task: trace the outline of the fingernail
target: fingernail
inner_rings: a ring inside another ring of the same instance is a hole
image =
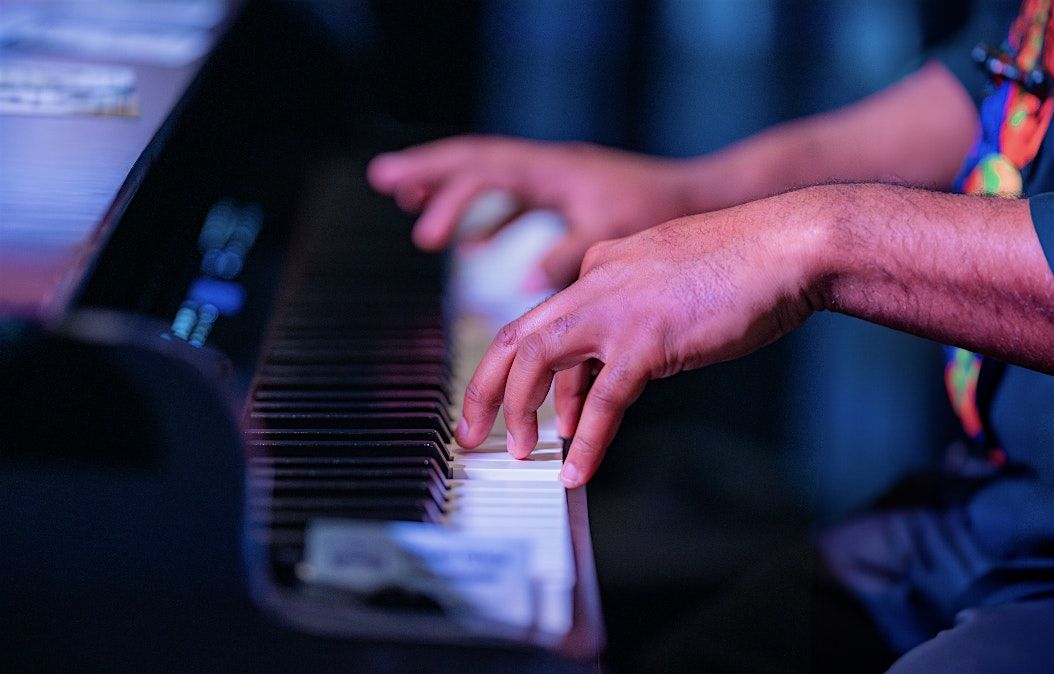
[[[459,439],[463,440],[467,439],[469,431],[469,426],[465,418],[463,417],[459,420],[456,431],[456,435]]]
[[[533,267],[525,278],[521,286],[522,291],[528,294],[532,294],[548,290],[551,286],[549,279],[539,267]]]
[[[578,486],[581,475],[575,464],[565,463],[560,472],[559,476],[566,488],[573,488]]]
[[[506,442],[507,448],[508,453],[515,457],[516,456],[516,452],[514,439],[511,432],[507,432]]]

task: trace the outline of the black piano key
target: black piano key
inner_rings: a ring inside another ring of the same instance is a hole
[[[424,428],[437,431],[444,442],[450,442],[452,438],[452,431],[447,415],[433,412],[404,413],[382,412],[283,412],[251,411],[249,415],[253,426],[257,428],[279,429],[306,428],[343,429],[415,429]]]
[[[301,263],[290,266],[270,327],[243,422],[249,468],[250,532],[268,545],[282,582],[296,584],[295,565],[302,559],[304,530],[314,518],[334,518],[441,522],[448,502],[451,462],[453,373],[450,333],[442,291],[443,267],[441,260],[417,255],[402,233],[371,240],[368,252],[351,236],[324,236],[308,228],[299,248]]]
[[[307,347],[300,345],[294,347],[272,347],[268,353],[267,359],[268,365],[360,364],[381,362],[396,365],[433,366],[441,368],[445,374],[449,371],[445,349],[434,347],[403,348],[354,346],[346,347],[338,346],[323,346]]]
[[[448,368],[444,365],[431,363],[388,363],[378,361],[366,363],[335,363],[331,362],[284,364],[266,364],[261,373],[266,376],[310,376],[321,374],[338,377],[385,376],[411,376],[423,379],[434,379],[442,381],[449,376]]]
[[[439,490],[445,494],[448,484],[439,472],[420,467],[372,466],[314,466],[282,467],[267,467],[261,466],[250,469],[250,483],[267,481],[271,484],[284,486],[299,480],[316,480],[320,481],[346,479],[352,480],[411,481],[423,481],[428,483],[430,487]]]
[[[449,347],[449,337],[446,330],[436,326],[410,329],[365,329],[349,330],[320,327],[313,328],[305,326],[276,324],[272,331],[268,345],[283,348],[302,344],[307,347],[317,344],[350,345],[373,345],[382,344],[395,348],[400,347],[410,349],[426,345],[443,348]]]
[[[277,499],[249,504],[249,517],[252,522],[270,526],[283,525],[288,526],[307,526],[312,519],[331,518],[368,519],[391,519],[393,514],[400,513],[403,519],[426,522],[440,522],[444,514],[430,497],[415,497],[393,498],[373,497],[324,499]]]
[[[379,471],[420,470],[426,472],[432,479],[445,486],[447,478],[446,466],[432,457],[362,456],[300,456],[254,456],[249,459],[249,473],[287,470],[292,471],[311,471],[315,470]]]
[[[443,506],[447,500],[445,488],[437,487],[435,483],[427,480],[415,480],[384,478],[367,478],[360,476],[349,478],[340,478],[332,476],[270,477],[254,476],[249,479],[250,493],[256,496],[263,494],[275,501],[283,499],[341,498],[373,496],[386,498],[419,497],[429,497],[436,501],[438,505]]]
[[[304,390],[262,389],[257,391],[254,400],[258,401],[287,400],[310,401],[358,400],[397,401],[429,401],[438,402],[444,405],[449,405],[449,400],[438,392],[429,391],[424,389],[387,389],[381,390],[351,389]]]
[[[346,376],[320,374],[309,376],[287,375],[264,375],[259,378],[258,386],[263,389],[308,390],[331,390],[335,389],[346,390],[403,390],[410,389],[438,391],[449,399],[450,393],[449,385],[440,378],[424,378],[413,375],[368,375]]]
[[[452,471],[446,449],[435,442],[421,442],[417,443],[372,441],[257,441],[250,442],[257,445],[254,449],[275,453],[285,456],[311,457],[317,456],[376,457],[401,457],[425,459],[433,459],[441,468],[446,477],[452,478]]]
[[[361,400],[297,401],[279,401],[267,400],[257,401],[252,404],[252,411],[264,413],[285,412],[294,413],[304,411],[327,412],[351,412],[358,413],[383,412],[405,414],[428,413],[443,417],[449,423],[452,419],[449,407],[436,401],[419,401]]]
[[[364,441],[407,442],[411,443],[424,442],[437,443],[444,451],[444,455],[450,457],[441,435],[435,429],[409,428],[348,429],[302,428],[275,429],[254,428],[245,431],[246,440],[258,446],[265,446],[268,442],[284,440],[299,441],[317,440],[322,441]]]
[[[447,458],[452,457],[448,444],[441,433],[435,427],[421,428],[346,428],[332,427],[326,428],[309,425],[299,427],[291,426],[287,427],[257,428],[248,432],[247,440],[258,446],[281,440],[300,441],[315,440],[326,443],[354,441],[419,443],[423,442],[436,444]]]

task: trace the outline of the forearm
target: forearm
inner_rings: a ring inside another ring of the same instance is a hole
[[[731,206],[803,186],[838,181],[874,181],[902,183],[940,189],[948,189],[974,137],[978,121],[974,105],[956,79],[941,64],[932,63],[894,85],[858,103],[832,112],[801,119],[774,127],[713,154],[683,162],[680,178],[684,187],[687,212],[701,212]]]
[[[1054,278],[1035,232],[1027,201],[942,194],[909,188],[867,184],[823,186],[800,191],[800,212],[807,221],[802,230],[820,234],[810,287],[816,289],[816,303],[825,308],[1054,374]]]

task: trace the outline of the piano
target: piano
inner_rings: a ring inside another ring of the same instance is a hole
[[[3,669],[81,667],[92,669],[382,671],[477,668],[511,671],[596,671],[605,644],[583,488],[567,492],[556,478],[566,448],[545,411],[540,446],[527,462],[508,457],[501,428],[478,450],[464,451],[452,439],[462,387],[497,324],[450,289],[454,259],[417,252],[409,242],[409,219],[364,184],[365,162],[375,153],[436,135],[437,130],[407,128],[380,113],[369,62],[344,65],[294,3],[186,3],[219,9],[213,18],[195,20],[202,50],[178,63],[128,61],[135,99],[115,114],[21,111],[0,115],[0,539]],[[114,64],[114,55],[71,56],[45,32],[5,48],[0,64]]]

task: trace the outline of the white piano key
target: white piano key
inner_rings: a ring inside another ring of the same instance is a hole
[[[463,463],[479,463],[495,461],[513,461],[525,464],[544,462],[553,462],[562,463],[562,453],[558,450],[537,450],[525,459],[517,459],[506,452],[471,453],[467,452],[455,453],[454,459]],[[516,465],[510,465],[511,468],[516,469]]]
[[[550,399],[539,410],[539,441],[528,460],[517,460],[507,453],[505,428],[501,414],[489,436],[478,448],[466,449],[451,443],[453,476],[444,516],[444,525],[475,537],[516,538],[527,542],[530,550],[528,568],[535,598],[533,619],[536,629],[559,638],[571,628],[574,609],[575,566],[565,490],[558,477],[562,464],[562,443],[555,428],[555,412]],[[459,356],[452,413],[455,419],[460,416],[461,390],[490,339],[471,326],[469,339],[465,340],[466,323],[463,317],[455,327]]]
[[[503,466],[499,461],[473,464],[454,463],[453,470],[455,478],[487,480],[509,480],[508,466]],[[559,465],[554,467],[538,463],[535,467],[518,471],[517,479],[526,480],[535,480],[553,482],[558,481]]]

